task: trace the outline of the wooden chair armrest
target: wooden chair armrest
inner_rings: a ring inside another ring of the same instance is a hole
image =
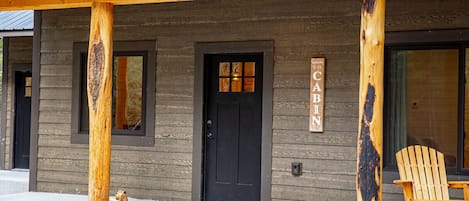
[[[462,189],[466,186],[467,187],[469,187],[469,181],[448,181],[448,186],[449,188]]]
[[[395,185],[403,187],[404,185],[408,185],[408,184],[412,185],[413,181],[412,183],[412,180],[394,180],[393,182]]]
[[[464,200],[469,200],[469,181],[448,181],[448,187],[451,188],[463,189],[464,196]]]
[[[406,201],[412,201],[414,200],[413,189],[413,182],[410,180],[394,180],[394,184],[402,188],[403,189],[404,199]]]

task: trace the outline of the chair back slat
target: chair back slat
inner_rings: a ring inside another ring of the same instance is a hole
[[[432,148],[429,149],[431,163],[433,175],[433,180],[435,185],[436,199],[439,200],[443,200],[443,191],[441,183],[441,179],[439,171],[439,167],[436,152],[436,150]]]
[[[423,199],[423,194],[422,187],[420,179],[420,173],[417,166],[417,161],[415,153],[415,148],[413,145],[412,147],[408,147],[408,152],[410,161],[410,165],[412,173],[412,178],[414,190],[414,194],[416,199]]]
[[[403,149],[396,153],[396,158],[401,180],[412,180],[413,184],[414,198],[416,200],[449,200],[448,187],[446,176],[446,172],[443,154],[432,148],[418,145],[414,145]]]
[[[421,147],[421,148],[423,160],[423,164],[426,176],[428,189],[428,195],[430,200],[435,200],[436,198],[436,194],[435,187],[433,179],[434,178],[432,170],[431,162],[430,160],[428,147],[424,146]]]
[[[439,169],[440,177],[441,189],[442,187],[442,193],[443,199],[449,199],[448,186],[446,174],[445,164],[444,160],[444,156],[441,152],[437,152],[438,165]]]

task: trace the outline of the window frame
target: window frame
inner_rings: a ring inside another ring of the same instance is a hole
[[[142,146],[154,146],[155,142],[155,107],[156,85],[156,41],[115,41],[113,45],[114,49],[113,57],[127,55],[133,56],[138,55],[143,55],[143,71],[142,112],[142,131],[137,132],[133,131],[128,132],[119,130],[112,129],[112,145]],[[75,42],[73,45],[73,70],[72,97],[80,97],[78,98],[72,98],[72,111],[71,144],[89,144],[89,139],[88,130],[81,128],[82,114],[81,106],[83,101],[82,94],[87,91],[82,88],[87,86],[83,84],[83,74],[86,69],[82,65],[83,59],[82,55],[88,53],[88,42]]]
[[[384,77],[386,80],[389,74],[390,63],[391,59],[390,58],[392,51],[409,50],[423,50],[446,49],[453,49],[458,50],[458,101],[457,108],[458,112],[457,127],[457,159],[456,168],[446,168],[448,174],[457,175],[469,175],[469,168],[464,168],[464,108],[465,87],[466,57],[466,49],[469,49],[469,29],[465,29],[461,30],[441,30],[419,31],[397,32],[392,32],[386,33],[385,53],[385,60],[384,64],[385,72]],[[394,153],[389,153],[387,148],[388,144],[387,139],[388,131],[384,129],[383,144],[384,163],[387,162],[386,157]],[[383,164],[384,166],[383,170],[388,171],[397,171],[397,166],[394,164]],[[385,109],[389,99],[385,92],[384,102],[384,107]],[[385,79],[385,91],[387,87],[387,82]],[[383,118],[388,118],[385,114]],[[386,119],[382,122],[386,124]]]

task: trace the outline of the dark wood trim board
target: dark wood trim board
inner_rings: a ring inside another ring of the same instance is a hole
[[[41,68],[40,64],[41,58],[40,52],[41,48],[41,26],[42,18],[41,20],[42,12],[40,11],[34,11],[34,24],[33,47],[32,72],[33,87],[32,88],[31,110],[30,145],[30,168],[29,191],[37,191],[37,168],[38,146],[38,140],[39,118],[39,111],[40,89],[40,72]]]

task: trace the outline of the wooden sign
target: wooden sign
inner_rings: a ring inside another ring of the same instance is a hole
[[[324,94],[325,86],[324,88],[325,68],[325,58],[311,58],[311,70],[310,96],[309,131],[312,132],[323,132],[324,118]]]

